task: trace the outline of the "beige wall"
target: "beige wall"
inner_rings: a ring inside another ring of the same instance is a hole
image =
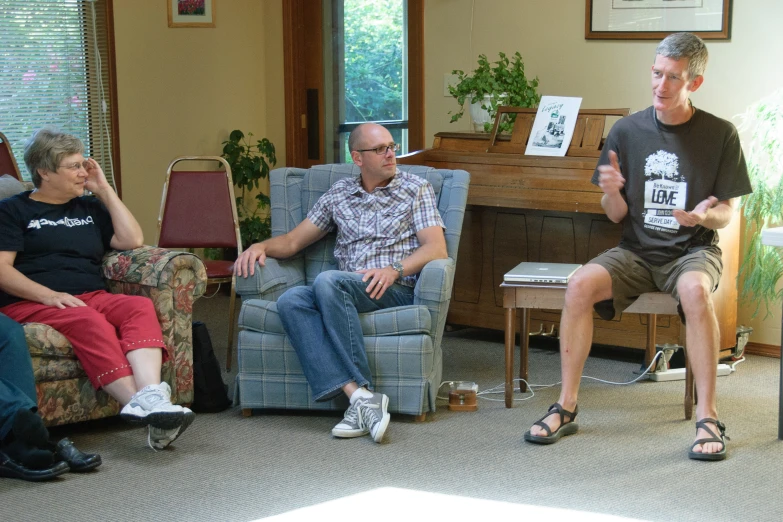
[[[222,0],[217,3],[216,29],[168,28],[165,2],[158,0],[114,0],[123,194],[126,203],[141,222],[148,243],[154,242],[161,191],[166,167],[175,156],[189,154],[220,154],[221,143],[235,127],[270,139],[276,146],[280,167],[285,158],[283,85],[282,0]],[[457,108],[452,98],[443,97],[443,75],[454,69],[472,70],[479,52],[494,58],[499,50],[511,54],[518,49],[523,55],[529,75],[540,77],[542,94],[582,96],[585,108],[628,107],[636,111],[650,104],[648,73],[656,43],[640,41],[585,41],[584,36],[584,0],[427,0],[425,4],[425,135],[428,141],[439,131],[468,129],[469,117],[450,125],[448,112]],[[711,58],[703,88],[692,97],[698,106],[729,120],[753,101],[783,84],[783,70],[767,59],[773,51],[783,49],[783,35],[772,25],[783,18],[783,3],[776,0],[735,1],[731,42],[708,42]],[[751,321],[740,309],[740,322],[756,327],[751,341],[770,344],[780,343],[780,311],[766,321]]]
[[[429,141],[436,132],[469,129],[470,119],[467,115],[458,122],[450,125],[448,112],[457,109],[455,99],[443,96],[443,76],[453,69],[474,70],[478,54],[485,54],[493,61],[500,50],[510,55],[519,50],[525,60],[526,72],[530,77],[539,76],[541,94],[583,97],[582,108],[630,107],[634,112],[651,104],[649,72],[657,41],[588,41],[584,39],[585,0],[427,0],[425,4],[425,134]],[[710,60],[702,88],[691,97],[697,106],[726,119],[731,119],[751,103],[783,85],[783,71],[774,58],[783,48],[783,35],[777,27],[783,18],[783,3],[779,0],[733,1],[732,41],[708,41]],[[739,309],[739,322],[755,327],[751,342],[780,345],[780,310],[766,321],[749,321],[749,314]]]
[[[284,129],[282,32],[282,1],[224,0],[216,3],[216,28],[168,28],[166,2],[161,0],[115,0],[114,5],[123,199],[142,225],[146,243],[153,244],[156,238],[157,220],[163,183],[168,165],[175,157],[183,155],[219,155],[230,132],[235,129],[253,133],[256,139],[266,137],[275,144],[280,165],[285,157]]]

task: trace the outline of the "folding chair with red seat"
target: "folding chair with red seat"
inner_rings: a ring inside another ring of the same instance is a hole
[[[158,246],[165,248],[236,248],[239,256],[242,252],[242,246],[230,167],[224,158],[216,156],[182,156],[174,159],[168,167],[166,181],[164,185],[158,224]],[[235,290],[234,261],[216,260],[204,260],[207,274],[207,283],[231,283],[230,295],[226,370],[231,369],[234,330]],[[226,169],[209,171],[173,170],[175,165],[183,161],[218,161]]]
[[[9,174],[15,177],[17,180],[22,181],[18,165],[15,158],[12,153],[10,144],[4,134],[0,131],[0,176],[4,174]]]

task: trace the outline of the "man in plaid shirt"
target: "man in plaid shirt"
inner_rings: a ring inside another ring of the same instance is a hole
[[[366,123],[356,128],[349,137],[351,156],[361,173],[359,177],[339,179],[316,203],[303,221],[289,233],[252,245],[242,253],[235,265],[236,275],[246,277],[254,274],[256,262],[263,267],[267,256],[278,259],[290,257],[337,228],[335,256],[340,270],[322,272],[310,287],[302,286],[289,289],[277,301],[278,310],[286,332],[298,355],[304,372],[317,401],[329,400],[343,392],[350,398],[350,405],[342,421],[333,428],[332,436],[347,438],[370,434],[376,442],[381,442],[389,423],[388,396],[370,391],[372,383],[358,314],[386,308],[412,304],[416,276],[429,261],[447,257],[443,222],[437,209],[433,188],[425,179],[397,170],[395,152],[399,149],[388,130],[378,124]]]

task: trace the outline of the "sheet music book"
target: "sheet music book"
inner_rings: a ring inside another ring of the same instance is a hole
[[[582,99],[581,97],[542,96],[539,105],[525,152],[526,155],[558,156],[565,156],[571,141]]]

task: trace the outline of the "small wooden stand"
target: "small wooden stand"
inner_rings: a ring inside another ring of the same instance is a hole
[[[475,390],[465,389],[457,389],[449,392],[449,398],[448,409],[454,411],[477,411],[477,396]]]

